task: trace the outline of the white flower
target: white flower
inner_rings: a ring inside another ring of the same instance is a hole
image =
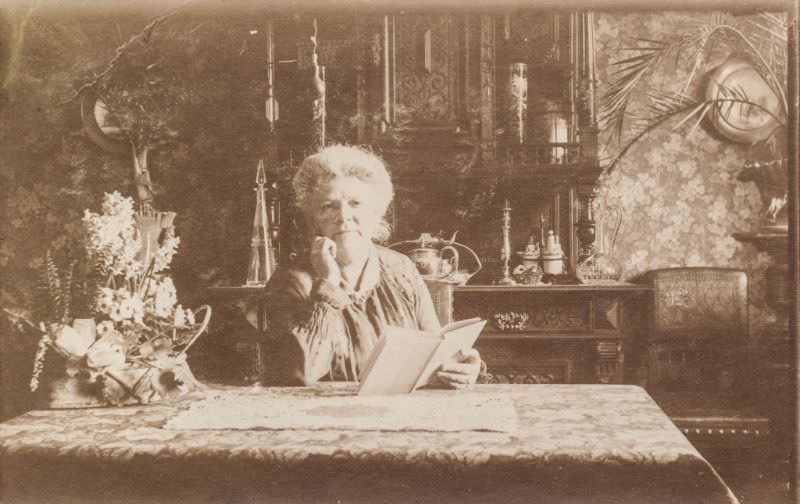
[[[133,199],[114,192],[105,194],[101,213],[85,212],[82,220],[86,233],[85,247],[90,258],[98,263],[105,278],[95,295],[94,312],[100,315],[96,333],[107,343],[98,344],[93,353],[92,365],[100,367],[124,363],[125,351],[132,351],[126,345],[138,345],[137,338],[128,338],[127,333],[140,334],[143,324],[150,324],[154,318],[162,319],[148,329],[157,333],[166,342],[170,340],[171,327],[184,327],[194,324],[194,313],[179,306],[176,311],[177,295],[172,279],[162,272],[168,269],[181,240],[173,234],[172,221],[175,215],[169,212],[144,215],[135,212]],[[118,346],[106,348],[111,342]]]
[[[169,236],[165,238],[153,257],[153,272],[158,273],[167,268],[170,264],[180,242],[179,237],[173,236]]]
[[[125,318],[124,313],[121,308],[119,304],[113,306],[108,314],[112,321],[117,322],[121,322]]]
[[[100,312],[105,314],[109,314],[114,304],[114,291],[109,288],[102,288],[97,298],[96,303],[96,309]]]
[[[107,337],[111,335],[115,332],[113,324],[109,321],[101,321],[97,326],[97,333],[99,338]]]
[[[173,322],[174,326],[179,327],[187,327],[191,326],[195,324],[195,318],[194,314],[191,310],[187,308],[183,309],[182,305],[178,305],[175,309],[174,317]]]
[[[123,348],[117,343],[109,339],[98,339],[91,347],[86,354],[87,365],[94,368],[115,367],[123,367],[125,364],[125,354]]]
[[[65,325],[61,325],[54,331],[53,338],[53,343],[61,350],[72,356],[83,356],[94,341],[94,336],[88,333],[82,334],[71,326]]]
[[[124,275],[127,279],[144,272],[144,267],[140,262],[135,260],[139,247],[135,234],[135,223],[133,217],[133,201],[115,192],[105,195],[103,205],[103,214],[99,215],[86,210],[84,214],[83,220],[88,236],[89,254],[101,258],[106,269],[113,275]]]
[[[178,305],[175,309],[173,322],[174,326],[179,327],[185,327],[187,324],[187,319],[186,314],[183,309],[182,305]]]
[[[155,292],[154,309],[154,314],[159,317],[168,317],[171,315],[177,300],[177,294],[172,279],[167,276],[157,283]]]
[[[123,319],[132,319],[134,314],[134,304],[132,298],[126,297],[120,301],[119,306],[119,313]]]

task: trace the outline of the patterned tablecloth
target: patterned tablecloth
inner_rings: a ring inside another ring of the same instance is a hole
[[[0,424],[0,451],[3,474],[3,502],[331,502],[424,502],[671,503],[733,503],[737,501],[721,479],[641,387],[617,385],[482,385],[466,391],[422,390],[414,393],[422,400],[456,394],[508,395],[516,410],[515,428],[510,432],[468,431],[341,429],[175,430],[164,428],[183,411],[211,396],[251,400],[282,394],[298,397],[342,393],[343,385],[329,384],[311,388],[281,389],[211,387],[173,404],[97,409],[33,411]]]

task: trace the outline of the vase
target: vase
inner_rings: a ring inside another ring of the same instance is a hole
[[[576,269],[576,275],[581,282],[588,284],[592,284],[615,283],[619,281],[622,273],[621,265],[612,256],[601,251],[597,251],[579,264]]]
[[[527,63],[512,63],[509,68],[507,92],[504,98],[506,113],[503,138],[508,157],[512,159],[520,153],[522,148],[526,142],[528,110],[527,98],[528,94]]]
[[[617,207],[605,207],[597,212],[596,235],[595,243],[591,254],[576,266],[576,275],[582,283],[591,284],[617,283],[622,275],[622,266],[615,258],[613,253],[623,216],[623,210]]]
[[[141,261],[145,264],[149,264],[149,259],[158,251],[163,237],[174,232],[173,222],[176,215],[175,212],[150,211],[148,212],[137,212],[135,216],[136,227],[141,245],[136,257],[136,259]]]

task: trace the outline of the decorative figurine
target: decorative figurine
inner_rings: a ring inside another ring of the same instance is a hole
[[[539,263],[541,256],[540,246],[535,241],[534,235],[531,235],[524,251],[515,253],[521,260],[521,264],[514,268],[512,276],[517,283],[525,285],[535,285],[540,284],[543,276]]]

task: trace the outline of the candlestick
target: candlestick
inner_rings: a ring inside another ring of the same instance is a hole
[[[511,208],[508,199],[505,199],[504,206],[502,210],[503,214],[502,220],[503,226],[503,243],[501,251],[501,260],[503,263],[503,277],[496,282],[501,285],[514,285],[517,283],[510,277],[510,271],[509,262],[511,255],[510,234]]]

